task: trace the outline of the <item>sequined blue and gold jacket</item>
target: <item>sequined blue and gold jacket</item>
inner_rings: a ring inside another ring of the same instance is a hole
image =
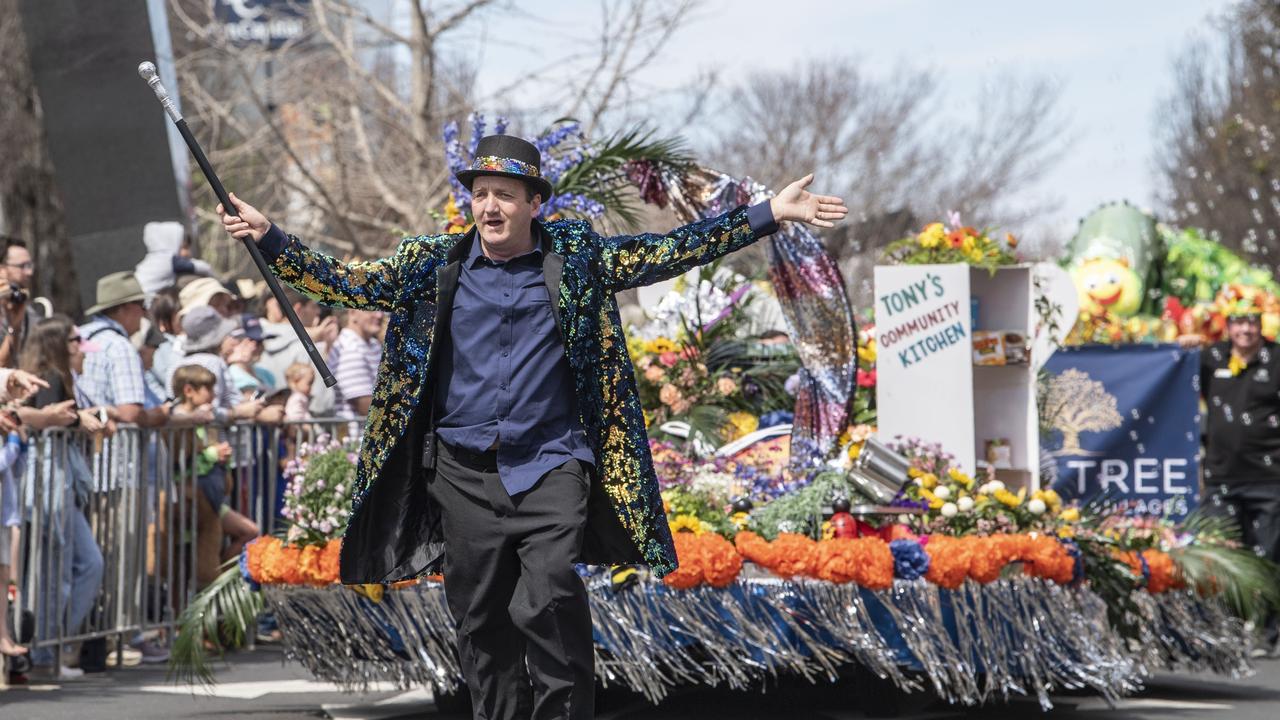
[[[644,562],[660,577],[676,568],[676,558],[650,454],[640,402],[614,293],[668,279],[742,247],[777,229],[766,203],[681,227],[666,234],[602,237],[578,219],[534,224],[535,235],[542,242],[544,276],[570,368],[582,423],[597,462],[588,503],[588,517],[581,562],[602,564]],[[430,429],[434,339],[447,331],[461,264],[477,234],[406,237],[392,257],[370,262],[345,263],[310,249],[273,226],[259,243],[276,276],[299,291],[325,305],[386,311],[390,315],[383,355],[359,453],[353,507],[341,550],[341,581],[348,584],[393,582],[437,571],[444,549],[439,513],[428,498],[421,450]]]

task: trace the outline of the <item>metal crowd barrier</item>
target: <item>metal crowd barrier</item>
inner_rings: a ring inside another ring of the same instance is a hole
[[[157,630],[171,644],[179,615],[196,592],[218,574],[223,546],[218,514],[197,488],[195,472],[196,439],[192,427],[141,428],[123,425],[112,437],[95,437],[65,429],[43,431],[30,439],[19,491],[26,508],[18,546],[18,562],[10,571],[19,586],[14,618],[33,617],[33,628],[18,623],[17,637],[32,636],[32,653],[47,649],[59,665],[68,642],[116,637],[117,667],[123,663],[123,649],[136,634]],[[283,466],[302,443],[315,442],[323,433],[342,438],[358,435],[364,422],[326,418],[272,425],[241,424],[205,427],[209,444],[226,440],[233,450],[227,464],[228,506],[254,520],[262,534],[272,534],[282,525]],[[75,615],[86,616],[72,627]]]

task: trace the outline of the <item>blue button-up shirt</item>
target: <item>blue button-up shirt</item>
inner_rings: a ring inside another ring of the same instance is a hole
[[[541,249],[503,262],[493,262],[483,254],[479,238],[475,237],[468,257],[462,263],[453,304],[449,340],[440,348],[437,402],[437,433],[444,442],[477,452],[496,446],[499,478],[511,496],[529,490],[549,471],[572,459],[595,464],[577,410],[571,373],[552,312],[551,297],[545,285]]]

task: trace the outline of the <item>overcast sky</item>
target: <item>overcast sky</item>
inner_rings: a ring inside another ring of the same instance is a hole
[[[696,20],[675,35],[663,57],[634,78],[645,87],[661,88],[686,82],[700,68],[718,67],[724,84],[732,84],[754,70],[786,67],[810,60],[847,55],[860,59],[874,72],[887,73],[904,62],[940,70],[949,99],[960,104],[990,76],[1009,70],[1050,76],[1063,84],[1060,106],[1073,142],[1041,187],[1028,189],[1030,196],[1060,199],[1059,210],[1041,223],[1062,232],[1099,203],[1120,198],[1150,207],[1157,186],[1153,170],[1156,116],[1161,100],[1172,90],[1174,58],[1196,37],[1213,37],[1209,21],[1231,4],[1220,0],[1078,0],[1072,3],[1001,0],[958,2],[939,0],[853,0],[842,2],[803,0],[708,0]],[[521,6],[536,17],[499,12],[487,13],[480,36],[480,83],[489,91],[528,69],[537,57],[562,50],[564,28],[598,23],[599,5],[593,0],[561,0]],[[685,129],[694,139],[702,128]]]

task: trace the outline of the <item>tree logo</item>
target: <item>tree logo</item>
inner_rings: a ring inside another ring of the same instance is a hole
[[[1092,453],[1081,448],[1079,440],[1081,432],[1102,432],[1120,427],[1124,420],[1118,411],[1116,397],[1107,392],[1102,382],[1091,379],[1087,373],[1071,368],[1050,379],[1047,384],[1046,393],[1042,407],[1042,425],[1060,431],[1063,437],[1062,447],[1054,455],[1087,455]]]

